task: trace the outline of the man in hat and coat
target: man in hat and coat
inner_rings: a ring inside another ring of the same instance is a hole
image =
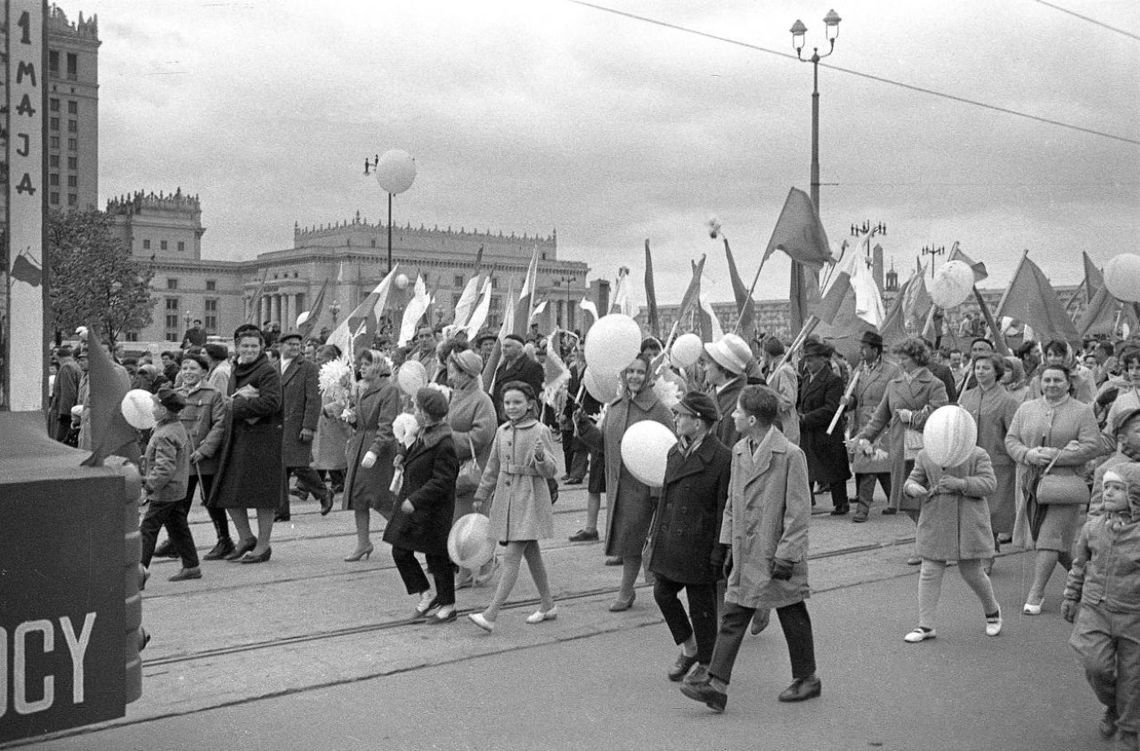
[[[524,349],[525,343],[521,336],[512,333],[506,335],[502,342],[502,360],[495,374],[492,396],[500,424],[506,420],[502,407],[501,386],[514,381],[521,381],[530,385],[536,395],[541,394],[545,375],[542,365],[526,356]]]
[[[851,475],[844,440],[845,417],[841,417],[830,435],[827,430],[838,408],[844,392],[844,381],[829,367],[834,348],[824,342],[807,342],[802,349],[805,375],[799,389],[797,409],[800,416],[800,448],[804,450],[811,479],[829,488],[833,505],[832,515],[839,516],[848,514],[849,506],[846,484]]]
[[[866,331],[860,342],[860,365],[854,376],[857,380],[845,412],[852,417],[851,435],[855,435],[870,422],[879,403],[886,392],[887,384],[899,374],[899,368],[882,357],[883,339],[877,332]],[[882,436],[864,450],[855,449],[852,455],[851,465],[856,477],[857,507],[852,522],[861,523],[867,520],[873,500],[875,484],[879,483],[889,500],[891,492],[890,461],[887,444]]]
[[[313,439],[317,430],[322,405],[318,385],[319,370],[315,363],[306,360],[301,353],[303,336],[296,332],[288,332],[280,338],[281,350],[280,366],[283,411],[282,462],[285,470],[276,521],[290,520],[290,494],[288,490],[288,479],[290,475],[296,476],[299,488],[306,496],[310,493],[320,501],[322,516],[332,510],[333,495],[315,470],[311,468]]]
[[[711,388],[710,395],[717,402],[720,418],[713,430],[718,439],[727,447],[733,446],[740,437],[732,418],[740,392],[749,382],[747,376],[752,353],[746,342],[736,334],[728,333],[716,342],[705,343],[702,357],[705,367],[706,378]]]

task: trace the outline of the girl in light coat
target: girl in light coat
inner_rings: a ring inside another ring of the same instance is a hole
[[[481,613],[472,613],[467,618],[489,633],[494,630],[499,610],[509,596],[518,577],[521,560],[525,557],[541,599],[540,608],[525,620],[531,625],[557,618],[557,610],[548,581],[538,542],[553,536],[553,511],[547,479],[554,477],[556,470],[552,437],[549,429],[536,419],[537,399],[530,385],[520,381],[510,381],[502,387],[502,405],[508,421],[498,428],[479,488],[474,496],[481,504],[492,497],[489,534],[506,547],[501,578],[491,604]]]

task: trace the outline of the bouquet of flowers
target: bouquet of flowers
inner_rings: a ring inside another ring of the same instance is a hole
[[[323,398],[330,403],[326,408],[326,414],[333,416],[350,423],[355,421],[355,414],[350,405],[353,374],[352,368],[342,360],[333,360],[324,364],[320,368],[318,378],[318,388]]]

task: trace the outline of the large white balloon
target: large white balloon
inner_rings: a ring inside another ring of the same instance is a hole
[[[395,277],[394,282],[396,287],[401,290],[406,289],[409,283],[409,279],[406,274],[401,273]]]
[[[671,361],[676,365],[683,368],[691,367],[698,361],[703,351],[703,345],[699,336],[693,333],[685,333],[678,337],[674,342],[671,348]]]
[[[376,168],[376,174],[377,180],[383,189],[390,194],[399,194],[411,187],[416,175],[416,166],[414,160],[406,151],[396,149],[387,151],[381,156]]]
[[[636,479],[652,488],[662,488],[665,475],[668,451],[677,441],[676,437],[670,429],[653,420],[642,420],[632,425],[625,431],[621,443],[621,457],[623,462]]]
[[[973,271],[966,263],[956,260],[946,262],[937,272],[930,288],[930,295],[935,305],[944,309],[952,308],[964,302],[971,293],[974,283],[974,276]]]
[[[583,376],[582,382],[588,393],[597,401],[602,404],[607,404],[617,398],[620,383],[618,374],[604,373],[600,374],[596,373],[588,366]]]
[[[449,534],[447,544],[448,553],[453,563],[463,569],[472,570],[478,569],[490,560],[494,552],[495,542],[491,536],[488,517],[477,513],[471,513],[460,517],[454,524]]]
[[[641,328],[630,316],[614,313],[602,317],[589,328],[584,351],[587,364],[597,375],[608,374],[620,374],[640,352],[642,336]]]
[[[397,382],[403,392],[409,396],[414,397],[418,390],[426,386],[428,382],[427,373],[423,364],[419,360],[409,359],[399,366],[397,373]]]
[[[977,441],[977,425],[968,411],[957,405],[947,405],[937,409],[928,417],[923,430],[923,449],[928,457],[941,467],[952,467],[961,464],[968,459]]]
[[[1119,300],[1127,302],[1140,302],[1140,255],[1125,253],[1113,257],[1106,265],[1104,271],[1104,283],[1109,292]]]
[[[145,430],[153,428],[156,423],[154,412],[155,396],[150,392],[143,389],[132,389],[127,392],[121,402],[120,409],[128,424],[139,430]]]

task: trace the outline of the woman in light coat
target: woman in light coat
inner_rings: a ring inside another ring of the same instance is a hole
[[[986,497],[994,492],[997,482],[987,450],[974,445],[966,461],[944,469],[921,450],[903,491],[921,503],[916,536],[916,548],[922,560],[919,582],[919,626],[904,637],[907,643],[918,643],[936,637],[935,622],[943,575],[949,560],[957,561],[960,574],[982,603],[987,636],[998,636],[1002,627],[1001,613],[989,577],[983,570],[984,562],[994,556],[994,544]]]
[[[860,345],[861,362],[853,377],[857,379],[852,394],[854,408],[848,407],[852,416],[850,431],[855,436],[870,423],[891,382],[901,374],[899,368],[882,357],[883,339],[874,332],[864,332]],[[857,506],[852,523],[861,523],[867,520],[873,500],[876,480],[889,500],[891,493],[891,461],[888,442],[885,436],[880,435],[877,440],[869,444],[866,450],[851,451],[851,467],[856,479]]]
[[[525,620],[531,625],[557,618],[557,610],[548,581],[538,542],[553,536],[553,510],[547,479],[555,476],[557,469],[550,429],[536,419],[539,404],[531,385],[521,381],[511,381],[503,385],[501,390],[503,410],[508,420],[498,428],[482,479],[475,495],[477,501],[484,502],[494,496],[490,517],[490,536],[506,548],[502,575],[492,602],[482,613],[472,613],[467,618],[489,633],[494,630],[499,610],[509,596],[517,579],[521,561],[525,557],[540,596],[540,608]]]
[[[347,400],[331,393],[321,395],[321,411],[312,447],[313,460],[311,465],[324,479],[326,475],[330,481],[333,492],[343,492],[345,473],[347,462],[345,450],[348,442],[352,435],[352,426],[341,417],[345,410],[350,406]],[[341,357],[341,350],[335,345],[326,345],[318,348],[316,363],[320,367]]]

